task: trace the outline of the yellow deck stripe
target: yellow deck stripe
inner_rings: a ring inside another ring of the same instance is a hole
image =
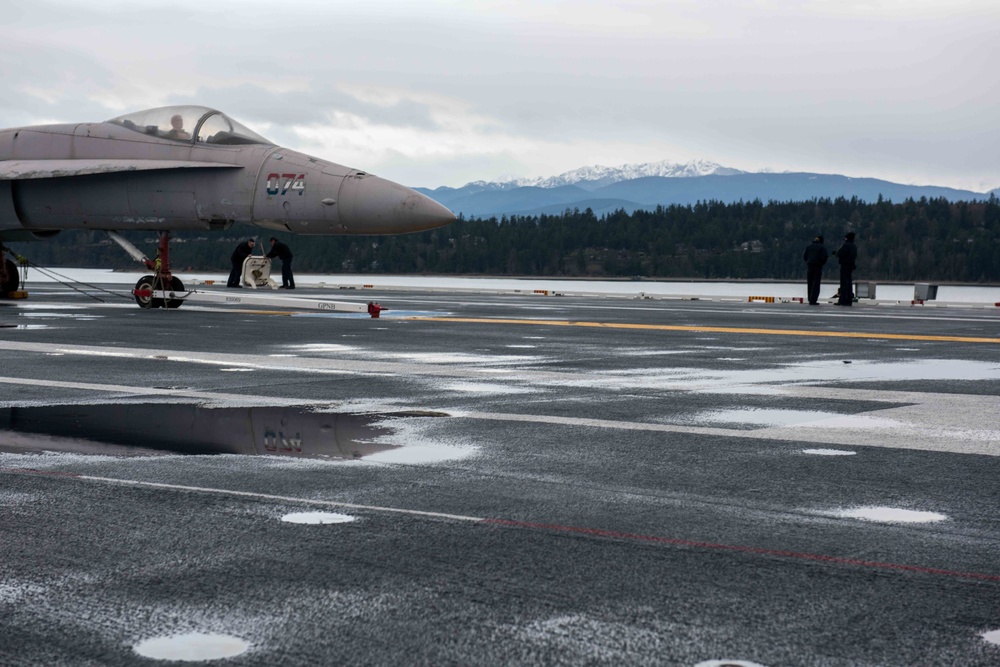
[[[729,333],[839,338],[945,342],[1000,344],[1000,338],[907,334],[779,329],[746,328],[734,327],[668,325],[552,320],[472,318],[441,317],[412,317],[411,320],[490,324],[538,325],[620,329],[666,331]]]

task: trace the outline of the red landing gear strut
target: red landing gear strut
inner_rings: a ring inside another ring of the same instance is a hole
[[[144,259],[145,267],[154,272],[139,279],[132,292],[136,302],[141,308],[177,308],[182,304],[182,299],[158,298],[152,296],[154,291],[175,292],[181,292],[185,289],[181,280],[171,274],[169,260],[169,247],[170,233],[161,230],[157,254],[154,260]]]

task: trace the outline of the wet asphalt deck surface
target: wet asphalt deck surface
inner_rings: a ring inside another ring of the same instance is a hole
[[[365,413],[381,426],[377,440],[396,449],[348,461],[241,455],[108,455],[119,450],[43,434],[0,433],[0,665],[166,665],[132,650],[143,639],[196,632],[230,635],[250,643],[249,651],[211,664],[560,664],[739,665],[1000,665],[1000,647],[982,638],[1000,625],[1000,310],[858,307],[414,293],[326,293],[333,298],[373,299],[393,309],[378,320],[322,314],[286,316],[197,307],[143,311],[123,300],[102,305],[54,287],[0,306],[0,408],[175,403],[211,408],[297,406],[328,413]],[[890,523],[837,516],[838,512],[867,506],[936,513],[945,519],[926,523]],[[531,324],[529,319],[764,330],[728,332]],[[348,513],[353,523],[302,526],[281,521],[290,512]],[[823,337],[817,332],[900,334],[896,339]],[[520,320],[501,324],[413,318],[436,317]],[[997,343],[919,339],[927,336],[997,339]],[[805,454],[807,448],[855,453],[841,456]],[[812,335],[779,335],[774,330],[810,331]]]

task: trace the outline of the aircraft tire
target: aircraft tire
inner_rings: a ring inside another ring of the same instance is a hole
[[[170,289],[174,292],[180,292],[184,290],[184,286],[181,280],[174,275],[171,279],[171,284]],[[168,299],[165,303],[165,307],[170,308],[179,308],[184,301],[181,299]]]
[[[134,298],[137,304],[144,309],[163,307],[163,299],[148,297],[141,297],[137,295]],[[154,290],[156,280],[154,275],[147,275],[139,279],[135,286],[134,290]]]
[[[0,296],[5,297],[10,293],[18,290],[20,278],[17,265],[11,259],[4,259],[5,263],[7,277],[0,286]]]

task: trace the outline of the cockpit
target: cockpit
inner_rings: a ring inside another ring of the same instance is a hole
[[[219,111],[201,106],[168,106],[131,113],[107,121],[137,132],[157,137],[185,143],[224,145],[264,144],[273,146],[273,142],[266,139]]]

